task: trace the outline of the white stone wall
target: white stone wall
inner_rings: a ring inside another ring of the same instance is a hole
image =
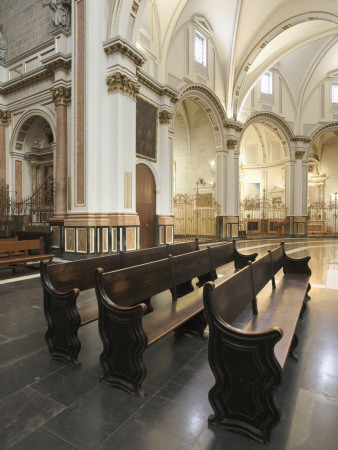
[[[208,182],[212,183],[216,181],[215,166],[212,166],[212,161],[216,162],[215,143],[214,134],[210,123],[205,113],[199,106],[195,106],[190,116],[191,130],[187,130],[185,123],[182,121],[182,117],[178,116],[175,121],[174,155],[174,159],[176,167],[176,188],[174,192],[184,194],[186,193],[191,194],[196,191],[196,183],[199,178],[203,178]],[[207,183],[210,192],[215,192],[215,188],[211,184]],[[189,134],[190,136],[190,148],[189,145]]]

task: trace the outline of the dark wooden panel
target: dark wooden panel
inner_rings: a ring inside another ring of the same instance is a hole
[[[251,276],[250,267],[246,267],[231,277],[227,279],[217,283],[217,289],[214,290],[213,295],[213,307],[216,315],[229,324],[246,308],[246,306],[252,302],[254,298],[254,294]]]
[[[158,293],[164,291],[173,287],[173,284],[170,258],[138,266],[136,266],[102,274],[102,283],[105,291],[110,300],[118,305],[125,306],[135,305],[145,299],[149,298]]]
[[[234,257],[235,245],[234,243],[228,243],[230,244],[226,244],[210,247],[211,260],[212,264],[212,268],[215,269],[230,262],[234,261]]]
[[[156,188],[154,178],[149,168],[143,164],[138,164],[136,167],[136,210],[139,216],[140,224],[140,248],[148,248],[156,246]]]
[[[168,250],[166,246],[155,247],[146,249],[127,252],[123,252],[123,267],[129,267],[159,260],[168,257]]]
[[[172,258],[173,268],[174,266],[175,281],[176,285],[179,285],[194,278],[211,271],[210,258],[208,249],[198,251],[177,256]]]
[[[81,291],[95,287],[95,269],[99,267],[103,268],[104,271],[110,271],[120,269],[122,266],[122,257],[120,253],[101,257],[98,257],[58,264],[48,266],[47,271],[49,279],[54,288],[63,292],[65,292],[71,289],[76,288]]]
[[[270,254],[269,253],[264,256],[253,263],[252,263],[251,267],[254,287],[254,292],[256,296],[263,288],[273,277],[272,269],[271,260]]]

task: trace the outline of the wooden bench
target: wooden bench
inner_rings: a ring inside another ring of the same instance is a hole
[[[281,383],[283,370],[288,356],[294,357],[293,351],[298,342],[295,331],[298,320],[305,308],[305,299],[310,289],[309,279],[311,272],[308,266],[309,257],[298,259],[293,259],[285,255],[284,244],[224,281],[217,283],[207,283],[204,287],[204,304],[209,326],[209,349],[208,356],[210,365],[215,377],[215,384],[209,393],[209,400],[215,414],[209,417],[209,423],[218,425],[226,429],[242,433],[258,441],[265,442],[269,441],[272,427],[279,421],[280,414],[274,399],[274,392]],[[245,322],[240,314],[251,303],[253,317]],[[283,267],[284,275],[276,286],[275,274]]]
[[[105,273],[103,268],[96,269],[96,290],[99,307],[99,329],[103,347],[103,351],[100,357],[100,362],[103,373],[103,380],[108,384],[143,397],[141,386],[146,374],[146,368],[143,362],[142,355],[146,348],[172,331],[203,337],[206,323],[203,307],[203,293],[202,289],[195,290],[178,299],[177,287],[196,277],[207,276],[211,279],[215,279],[215,268],[235,260],[242,265],[256,258],[257,254],[245,255],[238,253],[233,242],[177,256],[154,262],[119,270]],[[169,290],[167,300],[147,316],[147,306],[143,303],[139,303],[144,299]]]
[[[45,254],[43,250],[43,240],[41,237],[40,239],[19,241],[17,240],[8,241],[4,242],[0,242],[0,266],[7,266],[13,269],[19,266],[25,265],[30,262],[34,263],[35,262],[47,261],[52,262],[54,255],[50,254]]]
[[[152,248],[114,254],[98,257],[51,265],[46,263],[41,264],[41,279],[44,296],[44,312],[47,323],[47,330],[45,335],[46,343],[52,358],[63,361],[72,366],[79,367],[78,355],[82,346],[78,336],[78,328],[98,319],[98,308],[97,303],[85,302],[77,306],[77,300],[80,292],[95,288],[95,268],[102,267],[105,271],[109,271],[157,260],[168,257],[169,252],[177,253],[198,250],[198,238],[193,241],[182,244],[172,244]],[[143,298],[148,307],[148,311],[152,310],[150,299]]]
[[[41,264],[41,279],[44,296],[44,310],[47,326],[45,337],[48,349],[53,359],[61,360],[74,367],[79,367],[78,355],[82,347],[78,336],[78,328],[98,319],[98,308],[97,303],[87,302],[77,305],[77,300],[80,293],[95,287],[95,269],[101,267],[105,272],[133,266],[163,259],[168,257],[170,251],[178,253],[185,251],[197,252],[198,239],[191,243],[175,244],[128,252],[121,252],[116,254],[58,264]],[[224,244],[222,265],[235,260],[243,264],[253,260],[258,254],[242,255],[236,251],[235,243]],[[190,272],[191,278],[185,278],[182,282],[178,281],[173,295],[177,296],[177,290],[180,296],[190,291],[191,280],[196,276],[197,270]],[[139,301],[147,304],[147,312],[152,312],[151,297],[140,297]],[[212,280],[216,277],[210,274],[208,279]]]

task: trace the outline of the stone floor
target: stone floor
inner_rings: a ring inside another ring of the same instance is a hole
[[[143,385],[148,395],[140,399],[100,383],[101,370],[99,363],[101,345],[96,322],[81,328],[79,332],[82,346],[79,358],[83,366],[77,370],[50,359],[44,338],[46,328],[42,303],[42,292],[38,272],[19,268],[14,276],[9,270],[1,270],[0,278],[0,449],[85,449],[162,450],[209,449],[263,449],[266,445],[257,443],[243,436],[208,426],[207,419],[212,411],[208,401],[208,392],[214,381],[207,360],[207,341],[172,334],[147,349],[144,356],[148,374]],[[303,320],[299,322],[297,333],[299,338],[298,362],[289,359],[283,378],[283,384],[275,394],[283,417],[272,433],[271,441],[266,447],[270,449],[336,450],[338,438],[338,239],[286,239],[286,251],[294,257],[311,256],[310,266],[313,271],[311,297]],[[278,245],[278,241],[240,241],[238,248],[249,253],[256,251],[261,255]],[[82,296],[82,300],[95,301],[94,292]],[[225,267],[218,273],[225,275],[233,271],[233,267]]]

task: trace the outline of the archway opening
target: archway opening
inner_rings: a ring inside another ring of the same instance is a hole
[[[323,132],[316,138],[311,147],[309,153],[308,176],[308,235],[338,235],[338,175],[335,166],[337,158],[338,140],[338,129]]]
[[[240,148],[240,184],[239,188],[240,208],[240,234],[250,237],[257,236],[265,236],[284,235],[286,226],[285,220],[286,216],[286,199],[285,164],[287,160],[284,142],[275,126],[265,121],[251,123],[245,130],[241,139]]]
[[[202,239],[208,239],[216,236],[216,217],[217,213],[216,190],[216,147],[214,129],[209,116],[201,105],[189,98],[185,98],[181,103],[176,112],[174,122],[175,133],[174,142],[174,165],[173,169],[174,201],[174,227],[176,240],[186,240],[197,236]]]

